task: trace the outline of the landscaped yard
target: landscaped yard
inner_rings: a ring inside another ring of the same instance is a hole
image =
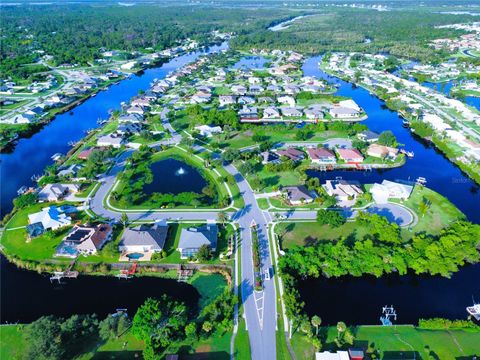
[[[387,327],[377,326],[363,326],[355,327],[351,330],[355,336],[355,341],[354,345],[366,348],[375,348],[380,354],[380,358],[399,359],[413,358],[413,350],[418,358],[426,359],[430,358],[446,360],[469,359],[476,355],[480,354],[480,346],[478,340],[480,336],[480,331],[454,330],[425,330],[408,325]],[[311,345],[303,334],[297,333],[292,337],[292,346],[298,358],[308,358],[314,351]],[[336,327],[321,328],[320,333],[325,341],[322,350],[336,351],[334,340],[337,333]]]

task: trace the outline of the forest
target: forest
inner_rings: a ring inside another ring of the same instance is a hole
[[[368,10],[343,8],[331,9],[313,14],[295,22],[287,29],[275,32],[265,29],[261,31],[251,31],[245,28],[231,43],[232,47],[242,49],[254,47],[259,48],[282,49],[293,50],[311,54],[316,54],[328,51],[355,51],[371,53],[387,52],[393,55],[411,58],[423,61],[437,61],[448,54],[434,49],[428,46],[429,41],[438,38],[455,37],[463,33],[452,29],[439,29],[435,26],[476,20],[472,16],[463,14],[457,15],[435,13],[428,10],[399,10],[387,12],[380,12]]]
[[[163,7],[159,5],[138,5],[133,7],[88,5],[31,5],[3,7],[0,29],[3,37],[0,55],[0,78],[15,77],[22,78],[31,75],[23,69],[23,65],[33,63],[42,54],[53,55],[52,66],[67,63],[85,65],[99,57],[102,49],[131,51],[160,50],[177,45],[182,39],[191,38],[203,43],[209,42],[212,30],[235,32],[240,30],[252,32],[267,27],[273,20],[286,17],[286,12],[279,10],[259,10],[239,9],[232,11],[218,8],[198,7]]]

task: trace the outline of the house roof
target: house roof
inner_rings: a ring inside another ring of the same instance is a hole
[[[359,150],[355,149],[337,149],[337,151],[342,158],[345,159],[362,158],[363,160],[363,157]]]
[[[45,230],[42,223],[41,222],[37,222],[35,223],[34,223],[27,225],[26,229],[28,234],[31,238],[39,236],[44,233]]]
[[[68,216],[57,207],[56,206],[52,206],[44,208],[39,212],[28,215],[29,220],[30,224],[41,222],[45,230],[46,229],[53,229],[70,224],[71,220]]]
[[[310,157],[314,160],[322,158],[331,158],[331,157],[335,158],[335,156],[333,152],[327,149],[323,148],[308,148],[307,151]]]
[[[166,239],[168,231],[168,225],[165,223],[158,223],[152,227],[143,224],[139,226],[132,228],[126,228],[123,233],[120,242],[120,246],[151,246],[153,250],[162,250],[164,246]]]
[[[314,198],[313,197],[306,187],[303,185],[299,185],[301,186],[291,186],[285,187],[281,190],[284,191],[287,195],[289,200],[292,201],[310,200]]]
[[[204,245],[210,246],[212,248],[216,248],[218,231],[218,228],[216,224],[207,224],[202,226],[198,227],[183,228],[180,235],[180,239],[178,247],[180,249],[197,249]]]

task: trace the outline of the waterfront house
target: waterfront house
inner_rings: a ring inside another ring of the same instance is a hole
[[[327,149],[323,148],[307,148],[307,152],[313,164],[335,164],[336,162],[336,158],[335,154],[331,151]]]
[[[117,134],[109,134],[102,136],[97,139],[97,146],[102,147],[108,147],[110,146],[114,148],[120,148],[125,142],[125,141],[122,136],[121,136]]]
[[[371,144],[367,149],[367,155],[370,156],[383,159],[387,158],[395,160],[397,156],[399,151],[399,150],[395,148],[390,147],[378,144]]]
[[[128,136],[133,134],[137,134],[141,132],[142,128],[141,124],[137,123],[122,123],[124,124],[120,124],[117,128],[116,133],[121,135],[124,136],[124,135]]]
[[[139,123],[143,122],[144,118],[143,115],[134,113],[132,114],[124,114],[118,117],[118,122],[121,123]]]
[[[131,228],[126,228],[121,237],[119,244],[119,251],[125,253],[132,253],[137,252],[141,253],[148,252],[153,253],[162,251],[164,247],[168,232],[168,226],[166,221],[161,221],[152,226],[144,224]]]
[[[280,108],[282,115],[288,117],[302,117],[303,115],[302,109],[301,108],[291,107],[283,107],[281,108]]]
[[[340,158],[341,159],[345,161],[347,163],[359,163],[363,162],[364,158],[358,149],[338,149],[336,150]]]
[[[381,184],[376,183],[370,188],[370,192],[375,202],[380,204],[387,203],[390,198],[403,200],[407,200],[410,196],[413,190],[413,186],[387,180],[383,180]]]
[[[34,120],[35,116],[35,114],[25,113],[14,116],[10,121],[6,121],[9,123],[14,124],[21,124],[30,123]]]
[[[77,164],[72,164],[72,165],[65,167],[63,167],[59,168],[58,175],[60,177],[64,177],[73,178],[77,177],[78,173],[83,167],[83,165]]]
[[[263,111],[263,118],[266,119],[271,119],[280,118],[280,114],[279,110],[276,107],[272,106],[268,106],[270,107],[266,107]]]
[[[145,112],[144,108],[140,106],[131,106],[125,111],[129,114],[136,114],[143,115]]]
[[[93,146],[92,148],[88,148],[83,150],[78,154],[77,158],[81,160],[88,160],[88,159],[95,149]]]
[[[371,143],[371,142],[375,142],[379,140],[379,134],[369,130],[365,130],[358,134],[357,133],[357,138],[363,141]]]
[[[65,252],[61,251],[67,247],[74,248],[78,254],[89,255],[96,254],[104,245],[107,242],[111,239],[112,233],[112,227],[108,224],[100,224],[95,227],[88,227],[75,225],[69,233],[64,238],[56,253],[57,256],[68,256],[75,255],[71,252]]]
[[[71,218],[59,207],[51,206],[44,208],[39,212],[28,215],[29,222],[30,224],[41,223],[45,230],[54,230],[71,224]]]
[[[177,249],[180,253],[182,259],[184,259],[195,256],[203,245],[205,245],[211,249],[212,251],[216,251],[217,244],[218,230],[218,226],[212,221],[210,221],[206,224],[198,227],[194,227],[182,228],[180,236],[179,244]]]
[[[304,159],[305,154],[301,151],[295,148],[291,147],[290,147],[286,149],[278,150],[277,152],[280,156],[284,156],[293,161],[300,161]]]
[[[325,184],[322,186],[329,196],[333,196],[339,201],[341,206],[350,206],[354,204],[355,198],[363,193],[363,192],[359,183],[355,181],[349,181],[338,179],[340,180],[327,180]]]
[[[44,186],[42,190],[40,190],[38,194],[38,198],[40,202],[48,201],[52,202],[61,200],[70,193],[74,193],[78,192],[80,188],[78,184],[62,184],[56,183],[54,184],[48,184]]]
[[[310,203],[314,201],[314,197],[313,193],[309,191],[303,184],[299,186],[291,186],[283,187],[282,192],[287,200],[292,205],[301,205]]]
[[[360,112],[354,109],[338,106],[334,106],[336,107],[332,107],[329,111],[330,115],[334,118],[347,119],[358,117],[360,114]]]
[[[146,108],[150,107],[150,101],[147,99],[143,97],[138,97],[140,98],[135,98],[135,99],[131,101],[131,105],[134,106],[143,107],[141,108]]]

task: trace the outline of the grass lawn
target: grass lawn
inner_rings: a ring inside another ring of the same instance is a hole
[[[289,223],[280,223],[275,229],[277,234],[284,234],[280,236],[282,249],[286,250],[296,245],[303,246],[313,245],[316,242],[320,240],[336,240],[343,237],[352,237],[357,240],[368,234],[368,230],[364,227],[360,227],[354,222],[348,222],[337,228],[332,228],[328,225],[321,225],[316,222],[293,222]]]
[[[36,204],[18,211],[7,224],[1,238],[0,242],[3,247],[6,254],[15,256],[23,260],[32,260],[39,261],[47,259],[52,259],[56,248],[70,229],[71,226],[64,227],[54,232],[50,231],[38,237],[28,240],[25,227],[28,223],[28,214],[34,213],[39,211],[44,207],[49,205],[44,203],[42,204]],[[69,216],[75,216],[74,220],[85,220],[87,217],[86,213],[80,212]],[[15,230],[14,228],[23,226]]]
[[[243,317],[239,317],[238,330],[235,338],[235,342],[234,346],[235,350],[234,357],[238,360],[251,360],[251,353],[249,339],[248,331],[246,330],[246,326],[245,321]]]
[[[455,207],[450,201],[438,193],[425,187],[419,186],[416,185],[409,199],[401,203],[414,211],[417,215],[419,220],[416,226],[413,227],[413,232],[420,232],[425,231],[431,234],[438,234],[442,228],[446,227],[451,223],[465,217],[462,212]],[[423,217],[419,212],[419,204],[425,200],[431,205]]]
[[[21,359],[22,351],[25,345],[22,335],[22,325],[2,325],[0,328],[0,359]]]
[[[397,359],[413,358],[413,352],[416,352],[416,358],[450,360],[468,358],[480,354],[480,332],[476,331],[452,330],[423,330],[410,325],[389,327],[375,326],[361,326],[352,328],[355,338],[354,346],[373,349],[379,352],[380,358]],[[298,358],[306,359],[311,358],[314,350],[311,344],[302,333],[298,332],[292,337],[292,346]],[[337,332],[336,327],[328,327],[320,330],[323,346],[322,350],[337,351],[334,341]]]

